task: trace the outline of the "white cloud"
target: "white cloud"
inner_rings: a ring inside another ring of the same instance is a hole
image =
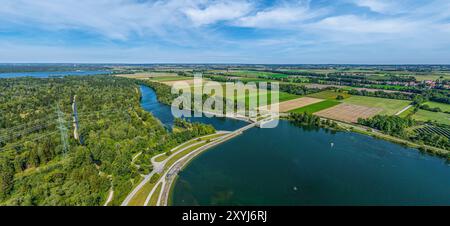
[[[247,14],[251,10],[252,6],[249,2],[245,1],[229,1],[225,2],[219,2],[208,6],[202,9],[197,6],[186,9],[185,13],[188,17],[194,24],[198,26],[212,24],[217,22],[222,21],[232,20],[243,16]]]
[[[388,0],[354,0],[356,5],[363,7],[367,7],[372,11],[382,13],[386,13],[391,12],[397,8],[397,4],[396,1]]]
[[[362,33],[379,33],[396,34],[414,31],[418,28],[419,24],[405,20],[401,19],[370,19],[358,16],[352,15],[346,15],[342,16],[329,17],[324,19],[316,23],[311,24],[306,27],[322,30],[331,30],[337,32]]]
[[[308,8],[308,4],[294,4],[292,5],[282,5],[272,8],[256,12],[254,15],[250,15],[239,19],[234,22],[235,26],[247,27],[260,28],[276,28],[281,29],[291,27],[296,27],[302,22],[319,16],[323,14],[325,10],[320,10],[314,11]]]
[[[202,0],[181,1],[175,0],[140,1],[132,0],[48,0],[44,1],[24,0],[3,0],[0,9],[0,23],[5,22],[21,26],[33,26],[49,30],[59,30],[70,29],[86,31],[112,39],[121,40],[126,40],[134,35],[143,36],[145,35],[170,36],[183,32],[189,32],[189,28],[193,27],[191,19],[196,23],[211,23],[222,19],[233,18],[239,14],[243,9],[244,3],[209,2]],[[200,7],[205,7],[205,10],[200,10]],[[221,16],[219,12],[226,13]],[[194,12],[195,8],[199,11]],[[185,15],[188,14],[189,18]]]

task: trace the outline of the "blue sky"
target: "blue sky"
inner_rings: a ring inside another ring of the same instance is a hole
[[[450,64],[450,0],[334,0],[264,1],[242,0],[238,1],[172,0],[147,1],[141,0],[2,0],[0,10],[0,62],[37,62],[122,63],[274,63],[299,64],[322,63],[387,64]]]

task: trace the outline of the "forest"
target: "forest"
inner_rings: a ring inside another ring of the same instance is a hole
[[[449,140],[446,136],[435,133],[425,133],[418,130],[414,131],[407,129],[418,124],[419,123],[409,117],[404,118],[397,116],[377,115],[373,117],[368,119],[358,119],[358,123],[362,125],[377,129],[391,135],[412,141],[416,143],[422,144],[426,144],[448,150],[450,150],[450,144]]]
[[[197,136],[215,132],[213,128],[207,125],[176,122],[176,132],[168,132],[160,122],[149,113],[142,109],[139,104],[140,96],[139,84],[135,80],[110,76],[67,76],[62,78],[39,79],[35,78],[0,79],[0,205],[103,205],[111,185],[114,190],[112,205],[119,205],[135,184],[141,180],[141,174],[151,169],[147,161],[149,156],[166,151],[182,142]],[[72,105],[75,100],[77,105],[79,138],[76,139],[74,129],[75,125]],[[132,162],[133,157],[142,154]]]

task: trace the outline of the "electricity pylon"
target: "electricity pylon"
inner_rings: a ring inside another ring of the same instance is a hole
[[[67,133],[68,130],[66,126],[66,121],[65,121],[63,112],[60,109],[59,104],[57,104],[56,109],[57,107],[56,111],[58,118],[57,120],[58,124],[58,128],[60,132],[61,138],[61,142],[63,145],[63,153],[66,154],[68,150],[69,146],[68,138]]]

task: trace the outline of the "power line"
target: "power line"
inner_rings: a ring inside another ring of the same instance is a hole
[[[61,138],[61,142],[63,145],[64,150],[64,154],[66,154],[68,150],[69,146],[67,134],[68,128],[65,126],[66,122],[64,119],[64,113],[62,112],[61,111],[58,104],[57,103],[56,109],[58,117],[58,128],[60,132]]]
[[[37,125],[33,127],[27,128],[22,131],[14,132],[9,132],[3,135],[0,135],[0,142],[13,139],[18,137],[26,135],[36,131],[44,129],[50,127],[55,124],[56,124],[55,122],[51,122],[49,123],[44,124],[40,125]]]
[[[17,125],[13,127],[3,128],[5,129],[0,129],[0,131],[4,132],[5,131],[11,131],[23,129],[23,128],[20,127],[27,127],[36,125],[41,123],[41,121],[49,121],[50,119],[54,119],[57,117],[55,116],[49,116],[33,121],[34,122],[29,122]]]
[[[58,133],[60,131],[52,131],[54,132],[47,133],[35,138],[32,138],[24,140],[11,146],[9,146],[5,148],[0,148],[0,151],[3,151],[9,149],[13,149],[19,146],[24,144],[24,143],[37,140],[42,139],[54,134]]]

